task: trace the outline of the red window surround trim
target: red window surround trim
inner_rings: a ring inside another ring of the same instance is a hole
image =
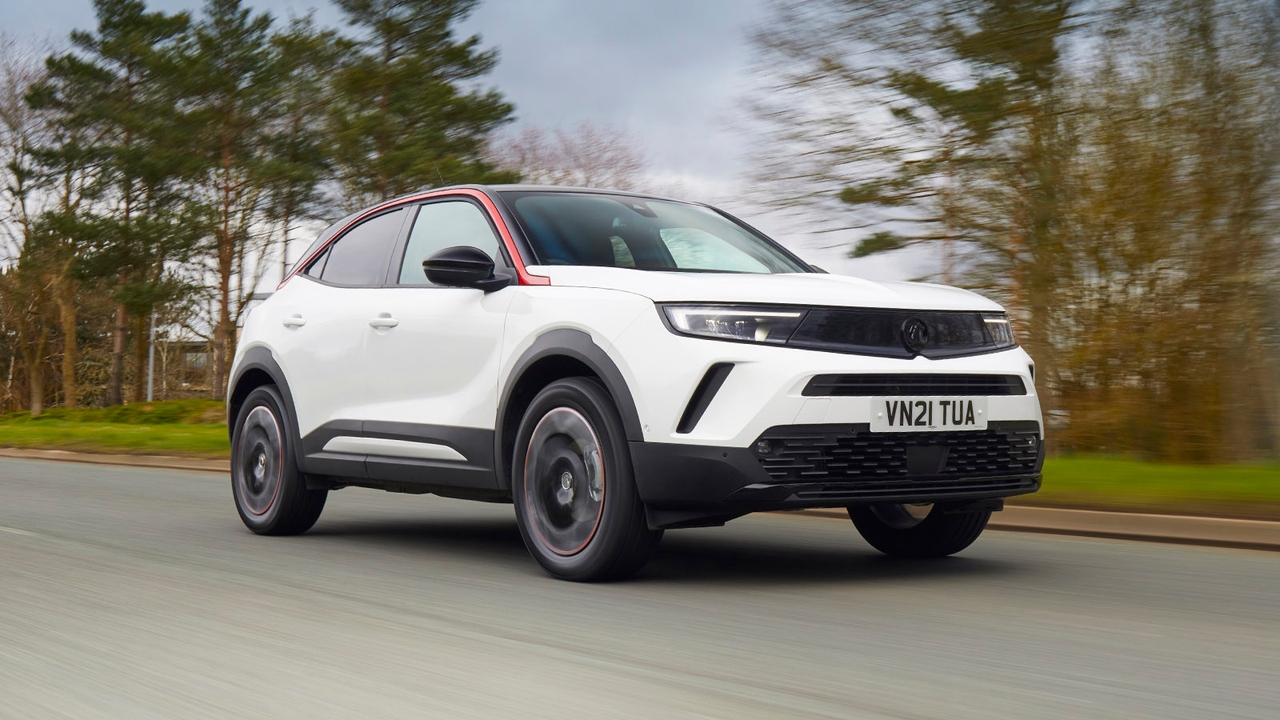
[[[500,237],[513,261],[519,285],[551,285],[549,277],[531,274],[526,270],[526,265],[515,244],[510,231],[492,200],[482,191],[469,188],[457,188],[430,191],[400,199],[395,202],[376,206],[358,216],[334,234],[332,238],[309,255],[295,264],[293,269],[277,288],[281,288],[316,257],[340,238],[350,228],[374,214],[379,212],[428,199],[446,196],[464,196],[478,200],[488,213],[498,230]]]

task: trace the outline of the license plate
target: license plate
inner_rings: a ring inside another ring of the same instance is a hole
[[[957,430],[982,430],[987,428],[987,397],[972,398],[924,397],[896,398],[874,398],[871,403],[871,417],[870,428],[872,432],[919,432]]]

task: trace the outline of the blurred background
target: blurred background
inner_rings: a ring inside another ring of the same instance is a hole
[[[1280,326],[1280,0],[0,0],[0,717],[177,718],[837,718],[1275,720],[1280,694]],[[224,392],[240,322],[328,223],[381,199],[444,185],[514,181],[610,187],[714,203],[834,274],[959,284],[1005,303],[1036,366],[1049,448],[1042,491],[1012,500],[973,549],[942,561],[899,562],[870,551],[841,510],[751,514],[720,528],[670,530],[654,563],[634,582],[589,585],[552,581],[528,558],[509,506],[358,490],[331,493],[319,524],[303,538],[257,538],[230,509]]]
[[[1008,305],[1022,345],[1035,357],[1051,452],[1044,491],[1027,502],[1280,519],[1280,0],[1031,0],[592,3],[446,0],[151,0],[48,0],[8,4],[0,65],[0,445],[222,457],[228,454],[221,404],[238,322],[327,223],[377,200],[442,185],[517,181],[637,190],[720,204],[829,271],[879,279],[919,279],[969,287]]]

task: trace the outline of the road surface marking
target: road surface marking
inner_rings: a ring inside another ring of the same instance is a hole
[[[5,532],[18,535],[27,536],[36,536],[36,533],[24,530],[0,526],[0,532]]]

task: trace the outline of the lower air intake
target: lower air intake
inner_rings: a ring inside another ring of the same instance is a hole
[[[1024,478],[1040,473],[1041,457],[1038,423],[1030,422],[992,422],[985,431],[906,433],[871,433],[868,425],[805,425],[773,427],[762,434],[755,444],[758,461],[772,479],[780,483],[820,483],[831,486],[830,491],[846,495],[860,487],[877,492],[893,489],[920,490],[922,495],[937,490],[1015,489]],[[824,488],[814,487],[811,492],[825,492]]]

